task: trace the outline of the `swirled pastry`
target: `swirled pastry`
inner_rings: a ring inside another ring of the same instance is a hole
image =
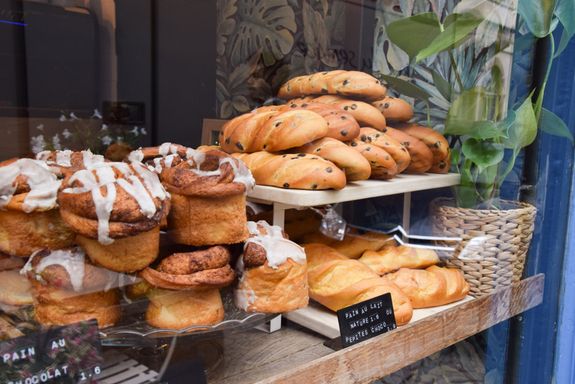
[[[62,188],[58,195],[62,218],[77,234],[77,242],[84,247],[89,257],[95,262],[112,270],[120,272],[132,272],[143,269],[156,259],[159,249],[159,226],[162,219],[168,212],[168,195],[155,173],[139,162],[123,163],[113,162],[94,164],[76,172],[64,180]]]
[[[25,159],[14,159],[0,163],[0,251],[14,256],[27,257],[35,251],[41,249],[58,249],[67,247],[73,244],[74,235],[61,219],[57,203],[57,193],[62,183],[45,162],[39,160]]]
[[[169,236],[177,243],[198,246],[240,243],[249,236],[246,227],[245,196],[247,191],[252,188],[255,182],[249,170],[242,161],[234,158],[221,151],[208,148],[204,150],[197,150],[168,143],[156,148],[148,148],[137,151],[131,155],[133,159],[140,158],[153,163],[163,184],[172,195],[172,205],[168,219]]]
[[[285,238],[280,227],[276,226],[271,226],[264,221],[248,222],[250,237],[244,245],[244,251],[238,260],[237,269],[240,277],[238,285],[234,292],[235,304],[244,311],[251,312],[278,313],[292,311],[307,306],[308,302],[307,267],[305,252],[300,246]]]

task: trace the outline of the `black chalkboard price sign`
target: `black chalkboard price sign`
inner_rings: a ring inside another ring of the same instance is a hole
[[[397,327],[394,315],[391,296],[390,292],[382,295],[342,309],[337,312],[338,319],[341,337],[341,343],[343,347],[350,346],[366,340],[394,329]]]
[[[67,326],[48,329],[44,332],[40,332],[0,342],[0,384],[30,384],[53,383],[86,383],[95,382],[95,377],[101,373],[102,359],[100,342],[98,329],[96,321],[88,321]]]

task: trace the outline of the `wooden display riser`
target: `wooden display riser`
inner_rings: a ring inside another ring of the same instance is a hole
[[[327,339],[292,323],[275,333],[265,334],[255,330],[223,338],[224,359],[221,365],[210,374],[210,383],[258,383],[294,383],[299,384],[326,383],[367,383],[392,373],[421,359],[467,338],[534,307],[542,302],[545,275],[539,274],[521,281],[511,286],[443,311],[364,342],[336,352],[322,345]]]

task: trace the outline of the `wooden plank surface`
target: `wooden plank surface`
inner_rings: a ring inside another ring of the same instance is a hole
[[[434,174],[412,175],[401,174],[390,180],[365,180],[351,183],[341,190],[312,191],[308,190],[285,189],[274,187],[256,185],[254,189],[248,193],[248,197],[261,201],[280,203],[290,206],[307,207],[385,196],[409,192],[433,189],[458,185],[460,181],[460,175],[453,174]]]
[[[304,355],[309,362],[301,365],[298,356],[308,350],[317,352],[318,348],[317,344],[302,349],[292,345],[292,355],[283,359],[274,359],[275,365],[262,360],[260,366],[267,366],[269,377],[259,381],[261,374],[255,363],[252,368],[256,374],[247,381],[245,375],[228,376],[229,382],[240,383],[248,382],[261,384],[268,383],[327,383],[331,384],[344,383],[367,383],[385,376],[421,359],[482,331],[496,324],[536,306],[542,302],[544,282],[544,274],[539,274],[485,296],[481,297],[393,331],[348,348],[312,360],[312,356]],[[286,344],[297,344],[291,335],[282,335],[283,340],[278,340],[277,348],[285,348]],[[250,343],[253,349],[259,349],[259,345]],[[263,357],[266,352],[260,351]]]

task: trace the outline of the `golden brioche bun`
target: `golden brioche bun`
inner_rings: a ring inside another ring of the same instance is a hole
[[[146,314],[146,321],[151,325],[158,328],[169,329],[181,329],[195,325],[212,325],[221,322],[224,318],[224,310],[219,290],[217,289],[198,291],[173,291],[155,288],[150,291],[148,295],[150,302]]]
[[[159,244],[160,230],[158,226],[149,231],[141,233],[137,235],[114,240],[114,242],[108,245],[103,245],[96,239],[92,239],[78,234],[76,238],[78,244],[82,246],[91,260],[95,263],[113,271],[120,272],[133,272],[141,270],[145,268],[149,265],[157,258],[159,251]]]

